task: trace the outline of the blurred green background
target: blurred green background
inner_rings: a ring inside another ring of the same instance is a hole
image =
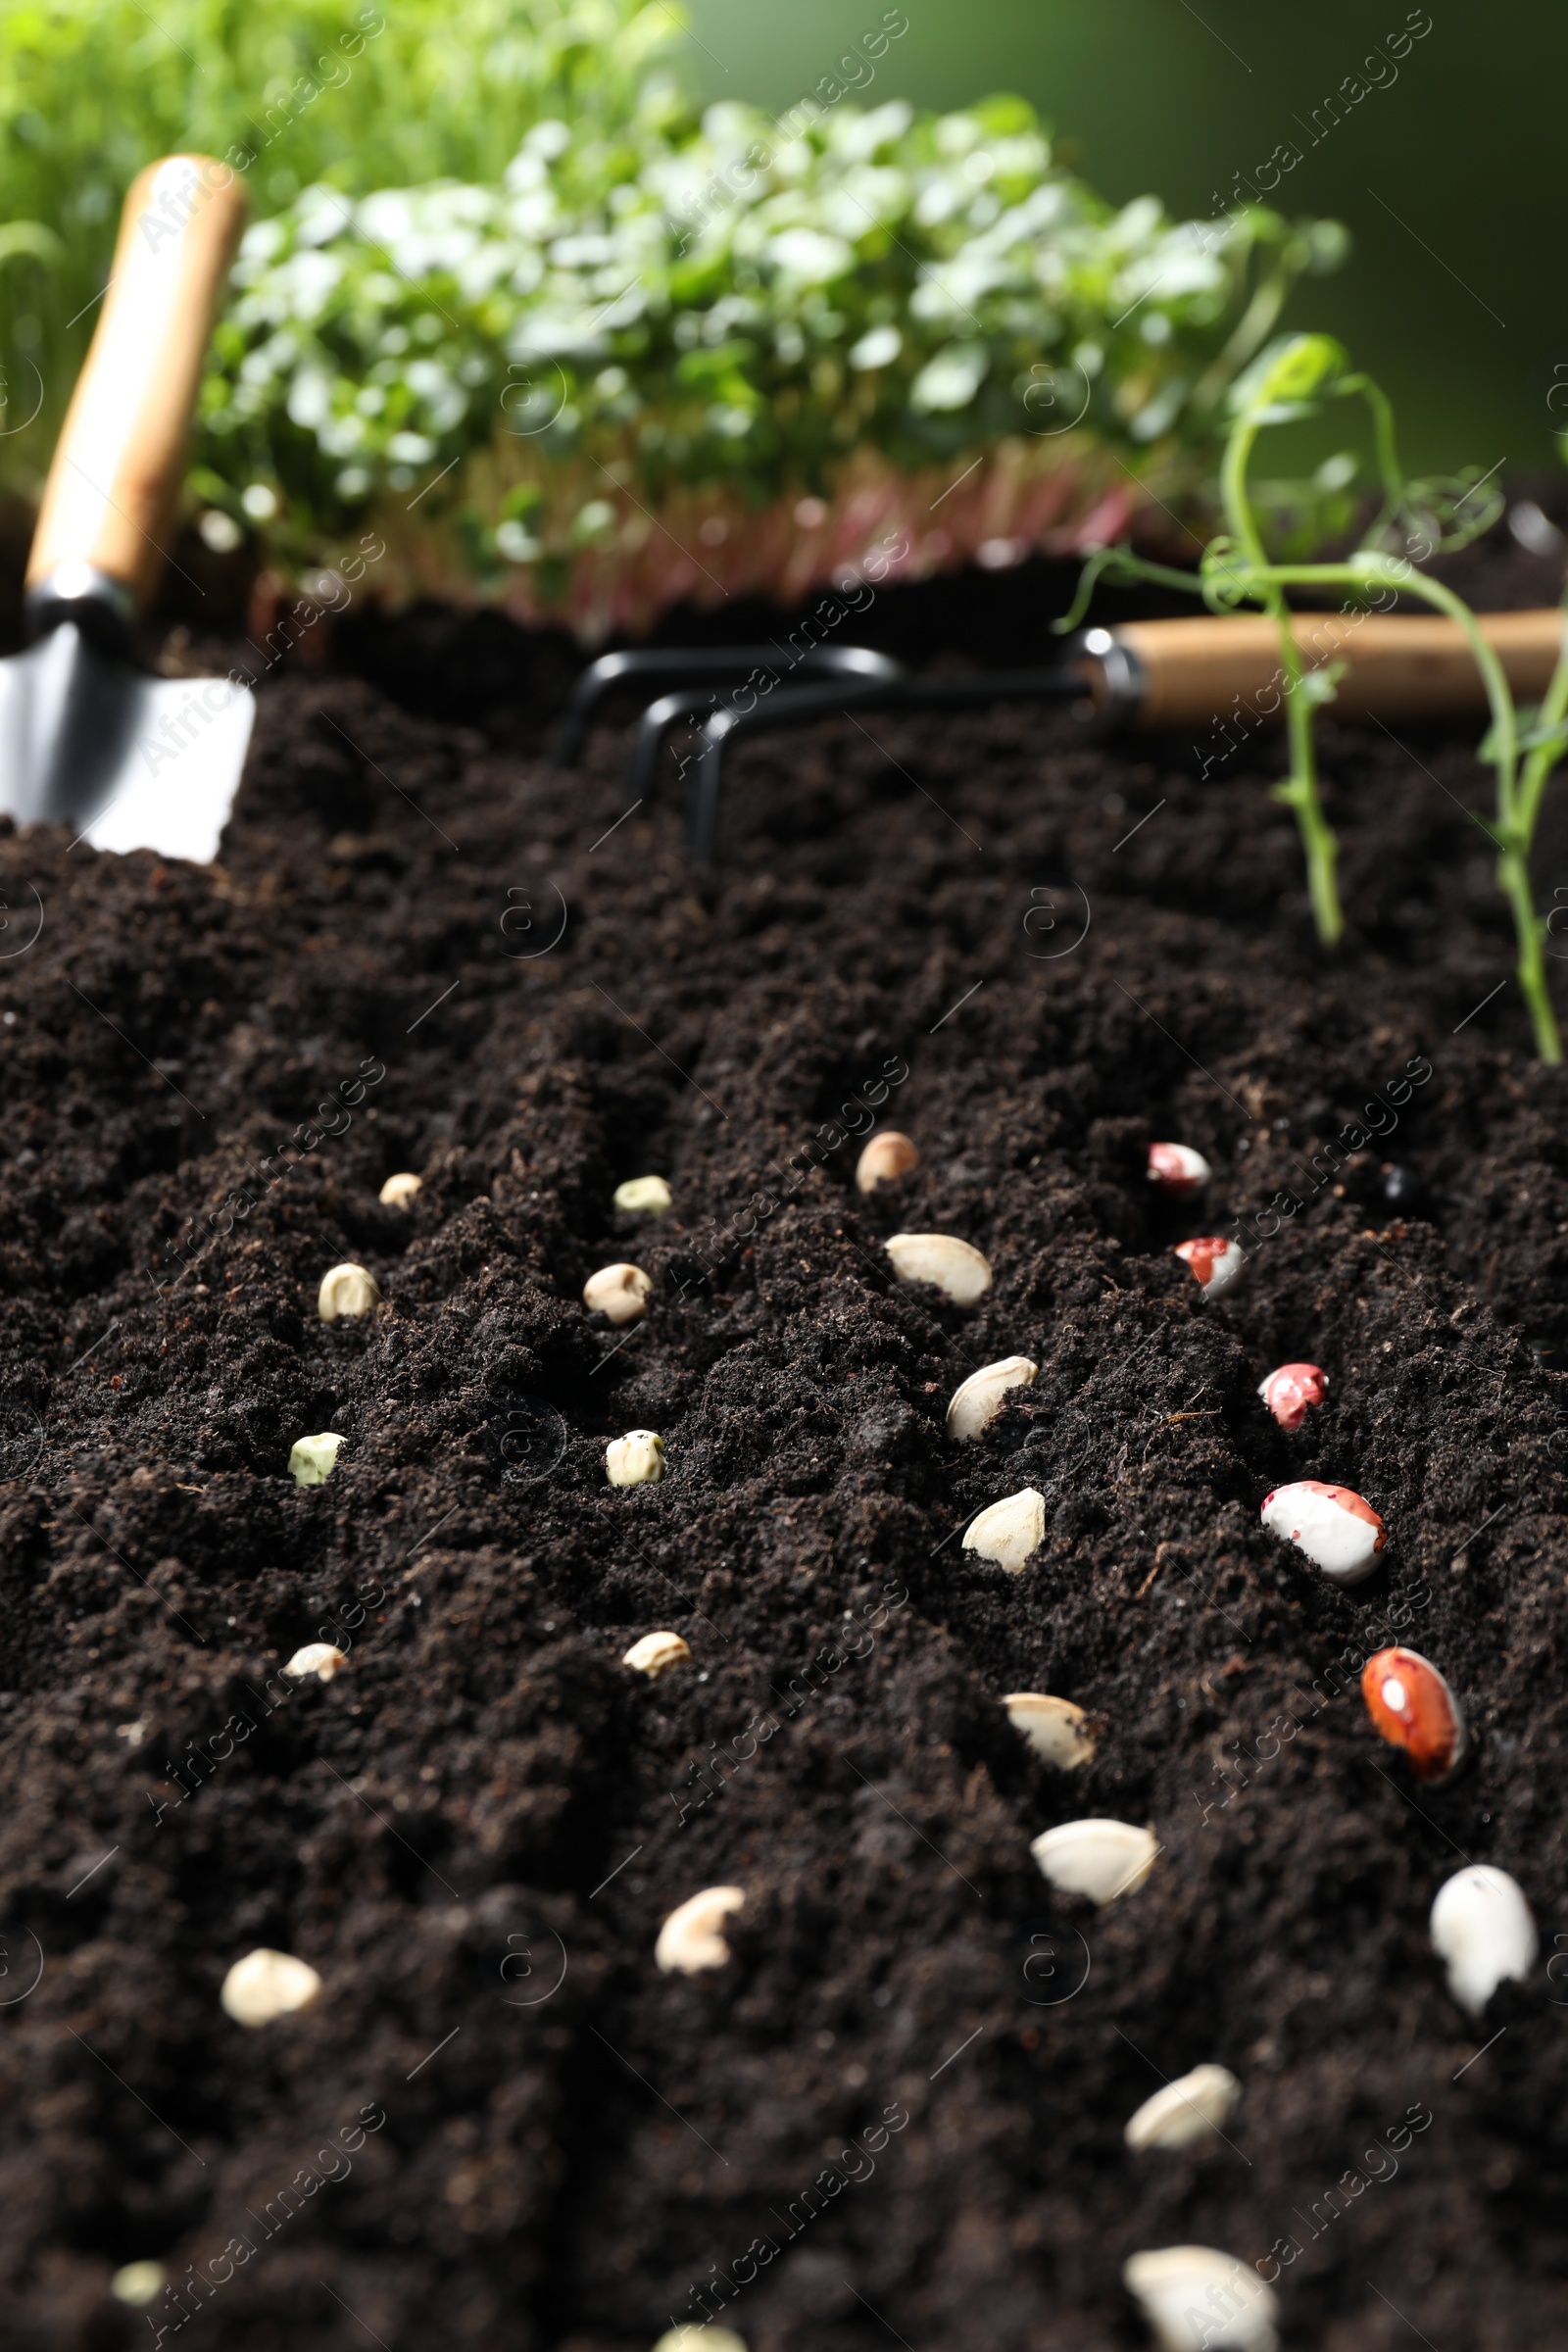
[[[1566,0],[1493,0],[1484,10],[1436,0],[1412,11],[1403,0],[1318,0],[1310,8],[1186,0],[904,0],[909,31],[890,47],[860,102],[900,96],[936,108],[961,104],[996,88],[1015,88],[1037,105],[1094,187],[1115,202],[1153,190],[1176,212],[1203,218],[1224,208],[1240,173],[1251,179],[1281,142],[1294,141],[1303,157],[1265,200],[1288,212],[1337,216],[1351,229],[1355,250],[1343,273],[1298,289],[1288,319],[1340,334],[1396,397],[1406,463],[1419,469],[1495,465],[1528,474],[1559,464],[1553,434],[1568,425],[1568,257],[1562,183],[1568,27]],[[782,109],[808,92],[883,14],[881,0],[792,0],[787,9],[746,0],[689,0],[704,97],[741,96]],[[1373,88],[1312,146],[1312,114],[1406,20],[1431,23],[1383,88]]]

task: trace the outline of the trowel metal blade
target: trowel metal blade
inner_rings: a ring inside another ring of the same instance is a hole
[[[165,680],[147,676],[99,653],[74,622],[63,622],[22,655],[0,662],[0,808],[21,823],[64,823],[96,849],[122,852],[140,848],[204,863],[213,860],[238,786],[255,712],[250,691],[226,678]]]

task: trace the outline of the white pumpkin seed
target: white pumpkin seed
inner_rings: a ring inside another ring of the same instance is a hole
[[[1168,2083],[1142,2104],[1126,2125],[1124,2135],[1128,2147],[1178,2149],[1205,2140],[1217,2139],[1241,2093],[1241,2082],[1225,2068],[1215,2064],[1206,2064]]]
[[[1102,1907],[1140,1886],[1149,1876],[1160,1847],[1150,1830],[1109,1818],[1086,1818],[1062,1824],[1036,1837],[1030,1849],[1045,1879],[1063,1891],[1083,1893]]]
[[[1095,1752],[1095,1740],[1084,1728],[1088,1720],[1084,1709],[1073,1702],[1045,1693],[1015,1692],[1003,1698],[1010,1722],[1040,1756],[1059,1768],[1073,1770],[1089,1763]]]
[[[707,1888],[691,1897],[663,1920],[656,1946],[656,1963],[662,1971],[693,1974],[724,1966],[731,1956],[722,1932],[725,1920],[745,1905],[745,1890],[730,1885]]]
[[[966,1242],[945,1234],[900,1234],[890,1237],[884,1246],[901,1280],[923,1282],[938,1288],[956,1305],[971,1305],[992,1287],[992,1269],[983,1254]]]
[[[946,1419],[947,1435],[957,1441],[976,1441],[994,1419],[1004,1409],[1008,1394],[1014,1389],[1034,1384],[1039,1372],[1037,1362],[1017,1354],[981,1368],[960,1384],[949,1404]]]
[[[683,1638],[671,1631],[658,1631],[640,1638],[622,1656],[621,1664],[655,1679],[671,1668],[689,1661],[692,1652]]]
[[[1044,1496],[1036,1490],[1027,1488],[983,1509],[970,1524],[963,1538],[962,1548],[1013,1572],[1021,1571],[1032,1554],[1045,1540],[1046,1526]]]
[[[1138,2301],[1163,2352],[1276,2352],[1278,2304],[1260,2276],[1237,2257],[1201,2245],[1179,2245],[1134,2254],[1123,2267],[1123,2282]]]

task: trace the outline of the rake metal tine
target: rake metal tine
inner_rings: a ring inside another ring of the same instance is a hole
[[[899,697],[901,681],[847,680],[788,689],[749,712],[719,711],[708,722],[695,769],[688,809],[688,847],[692,864],[700,873],[710,866],[716,842],[722,789],[724,752],[731,738],[807,723]]]
[[[745,680],[754,671],[779,672],[794,667],[873,674],[901,674],[903,664],[861,647],[809,647],[799,653],[773,643],[761,645],[686,648],[630,649],[602,656],[586,667],[575,683],[557,736],[556,761],[564,767],[579,763],[599,705],[608,693],[627,679],[669,687]]]
[[[679,719],[697,717],[712,699],[709,695],[699,699],[692,688],[680,688],[656,700],[642,712],[626,773],[626,788],[636,798],[650,798],[666,733]]]
[[[793,665],[808,676],[835,675],[893,684],[907,678],[908,672],[901,661],[872,649],[857,645],[833,646],[823,645],[808,649]]]
[[[767,659],[766,649],[737,647],[630,649],[602,656],[589,664],[576,679],[559,733],[555,758],[560,766],[578,764],[599,704],[610,691],[626,679],[644,680],[655,685],[725,680],[743,675],[760,659]]]
[[[949,709],[983,707],[994,702],[1077,700],[1086,690],[1081,665],[1071,659],[1047,669],[980,672],[955,676],[887,678],[868,677],[788,690],[746,712],[718,711],[707,724],[693,781],[688,813],[688,847],[693,867],[702,872],[710,865],[716,845],[726,751],[736,739],[867,709]]]
[[[811,647],[782,662],[754,663],[741,679],[741,690],[751,692],[753,709],[778,685],[782,673],[806,678],[838,676],[892,684],[907,675],[901,662],[871,649],[856,646],[832,647]],[[627,769],[626,788],[634,798],[650,798],[657,776],[660,758],[666,733],[680,719],[698,716],[711,705],[713,698],[688,686],[657,699],[642,714]]]

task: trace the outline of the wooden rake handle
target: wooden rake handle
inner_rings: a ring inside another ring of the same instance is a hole
[[[1327,713],[1337,719],[1438,720],[1486,710],[1486,695],[1480,671],[1458,623],[1443,615],[1297,613],[1292,629],[1308,669],[1334,660],[1347,665]],[[1279,719],[1285,701],[1277,631],[1266,615],[1213,615],[1122,624],[1109,634],[1132,659],[1137,682],[1133,723],[1144,729],[1203,727],[1240,718],[1245,725]],[[1564,614],[1559,609],[1479,614],[1481,633],[1497,654],[1515,699],[1535,703],[1544,694],[1564,640]]]
[[[31,591],[67,566],[90,565],[144,607],[162,573],[182,481],[189,427],[214,318],[246,210],[245,196],[233,170],[205,156],[180,154],[146,167],[128,190],[103,310],[57,446],[36,525],[26,576]]]

